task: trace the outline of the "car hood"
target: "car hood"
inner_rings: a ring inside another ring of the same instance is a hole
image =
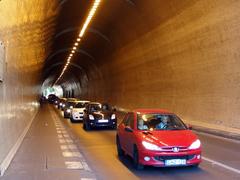
[[[155,144],[161,147],[176,146],[183,146],[187,147],[191,145],[194,141],[198,139],[197,137],[192,131],[188,130],[173,130],[167,131],[167,130],[165,131],[151,131],[150,133],[140,132],[138,135],[141,139]]]
[[[99,112],[95,112],[91,113],[94,117],[99,118],[105,119],[109,119],[113,113],[110,111],[97,111]]]
[[[84,109],[86,108],[74,108],[73,107],[72,112],[84,112]]]

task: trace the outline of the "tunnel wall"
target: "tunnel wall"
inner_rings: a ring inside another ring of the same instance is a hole
[[[164,108],[177,113],[186,121],[192,121],[201,126],[202,123],[216,125],[224,127],[240,128],[240,113],[239,109],[240,105],[240,33],[240,10],[240,1],[230,0],[186,0],[180,1],[176,0],[164,1],[136,1],[135,6],[129,7],[124,6],[121,14],[112,28],[110,36],[114,46],[114,50],[109,52],[108,57],[103,57],[98,66],[103,74],[103,78],[90,81],[87,92],[84,96],[94,100],[107,101],[122,108],[129,109],[148,107],[153,108]]]
[[[30,0],[5,0],[0,2],[0,41],[3,41],[5,48],[5,52],[3,66],[4,73],[2,82],[0,82],[0,171],[2,175],[8,164],[21,142],[21,141],[38,109],[39,81],[39,74],[43,63],[43,59],[46,53],[44,41],[46,42],[48,35],[52,33],[48,23],[54,16],[56,12],[53,11],[56,5],[56,1],[51,1],[51,3],[46,0],[42,1]]]

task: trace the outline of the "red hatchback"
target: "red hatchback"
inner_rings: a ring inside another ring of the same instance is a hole
[[[143,169],[145,165],[164,167],[189,166],[198,166],[201,161],[201,143],[197,136],[183,123],[181,119],[174,114],[165,110],[158,109],[153,110],[145,109],[139,109],[132,112],[127,113],[122,121],[118,127],[116,139],[118,155],[121,156],[125,154],[130,155],[133,159],[135,168],[139,169]]]

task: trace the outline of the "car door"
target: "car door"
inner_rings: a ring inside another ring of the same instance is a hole
[[[118,135],[120,142],[121,145],[124,151],[126,151],[127,147],[126,149],[127,145],[126,147],[126,136],[127,134],[125,130],[127,120],[128,120],[129,113],[125,115],[124,118],[120,124],[119,123],[118,130]]]
[[[133,144],[135,143],[134,140],[134,113],[130,112],[132,113],[129,113],[127,120],[125,124],[125,136],[126,146],[126,150],[129,155],[132,155],[133,149]]]

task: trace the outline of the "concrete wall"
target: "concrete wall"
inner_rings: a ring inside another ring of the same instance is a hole
[[[122,9],[122,13],[111,28],[110,38],[113,42],[115,51],[109,52],[107,57],[98,58],[99,63],[98,66],[103,73],[103,79],[91,80],[88,86],[88,93],[85,97],[108,101],[118,106],[131,109],[144,107],[165,108],[175,112],[181,116],[184,120],[195,121],[200,124],[203,122],[216,125],[229,127],[240,128],[240,50],[240,1],[232,0],[171,0],[167,1],[161,0],[155,0],[147,1],[143,0],[137,1],[135,6]]]
[[[44,49],[46,45],[47,39],[51,32],[51,19],[54,19],[56,12],[56,0],[47,1],[49,0],[4,0],[0,2],[0,41],[4,41],[5,49],[4,75],[3,82],[0,82],[0,171],[3,171],[11,156],[17,148],[16,143],[20,143],[20,137],[26,129],[36,113],[38,105],[37,103],[37,99],[39,88],[39,75],[43,62],[44,57],[46,53]]]

